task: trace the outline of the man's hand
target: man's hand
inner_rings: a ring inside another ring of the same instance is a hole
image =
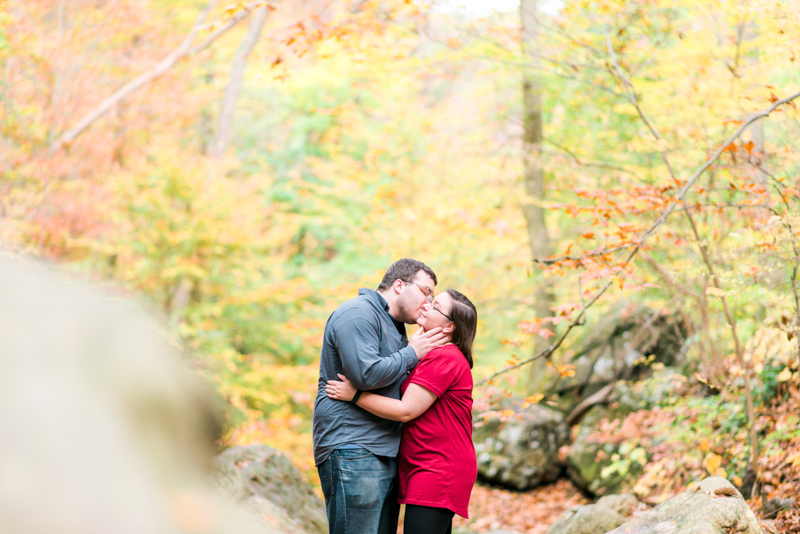
[[[421,328],[413,334],[409,341],[409,346],[415,350],[418,360],[424,357],[432,350],[447,343],[446,334],[442,332],[442,328],[438,327],[426,332],[424,332]]]

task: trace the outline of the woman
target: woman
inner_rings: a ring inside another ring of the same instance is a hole
[[[477,325],[477,312],[470,300],[459,292],[450,289],[434,298],[431,309],[420,319],[420,326],[426,330],[440,327],[448,335],[447,344],[430,352],[411,373],[401,387],[401,400],[359,391],[340,374],[341,381],[329,381],[326,390],[329,397],[345,401],[356,401],[358,406],[380,417],[403,422],[398,462],[399,480],[399,502],[406,505],[404,528],[405,534],[450,534],[454,513],[467,518],[469,498],[477,475],[476,457],[472,441],[472,347]]]

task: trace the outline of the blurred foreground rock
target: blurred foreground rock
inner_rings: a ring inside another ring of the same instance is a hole
[[[214,441],[221,425],[205,385],[188,371],[178,352],[171,348],[147,315],[129,302],[111,297],[35,263],[0,253],[0,531],[4,534],[148,534],[198,533],[209,534],[257,534],[294,532],[262,523],[223,496],[210,476]]]
[[[230,448],[214,459],[219,485],[236,500],[243,503],[246,507],[259,515],[267,524],[271,523],[290,532],[301,534],[323,534],[329,531],[324,503],[317,496],[298,468],[284,455],[279,451],[266,445],[251,445]]]
[[[493,483],[519,490],[526,490],[542,484],[555,481],[561,473],[562,466],[558,458],[559,448],[568,442],[568,431],[563,421],[565,417],[559,412],[542,405],[532,405],[522,410],[519,401],[514,401],[510,406],[522,419],[513,418],[504,424],[497,418],[487,420],[483,425],[474,429],[473,436],[477,458],[479,476]]]
[[[762,530],[755,516],[741,495],[728,480],[721,477],[709,477],[702,481],[691,491],[680,494],[611,531],[609,534],[726,534],[732,533],[747,534],[762,534]]]

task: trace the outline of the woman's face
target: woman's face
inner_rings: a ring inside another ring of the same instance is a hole
[[[449,318],[453,303],[452,298],[449,293],[443,292],[436,296],[431,306],[426,309],[418,321],[418,323],[426,332],[440,326],[445,333],[452,333],[454,326],[453,322]]]

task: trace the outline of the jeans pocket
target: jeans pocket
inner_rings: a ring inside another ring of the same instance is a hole
[[[338,462],[343,490],[347,496],[348,501],[353,508],[359,510],[378,510],[382,508],[383,504],[389,493],[396,473],[396,462],[394,458],[378,457],[371,454],[365,457],[342,456],[338,457]]]
[[[374,458],[374,456],[369,450],[362,448],[354,449],[339,449],[335,451],[335,452],[340,459],[346,462],[348,461],[366,459],[370,458]]]

